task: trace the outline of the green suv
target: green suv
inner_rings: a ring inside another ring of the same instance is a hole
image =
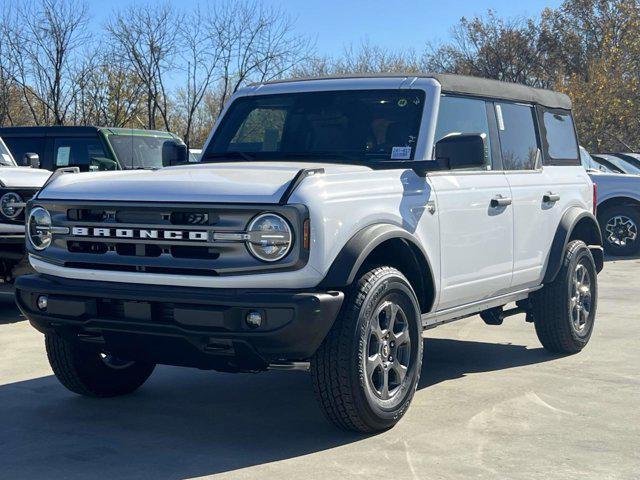
[[[81,171],[133,169],[152,169],[188,161],[188,153],[185,145],[178,136],[170,132],[121,128],[73,126],[51,126],[47,127],[12,127],[0,128],[0,134],[16,160],[21,165],[38,167],[52,171],[64,167],[79,167]]]

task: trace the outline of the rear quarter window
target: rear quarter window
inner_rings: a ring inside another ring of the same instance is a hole
[[[580,163],[580,158],[576,136],[574,122],[569,112],[556,110],[543,110],[541,117],[543,140],[545,151],[545,156],[551,163],[560,162]]]

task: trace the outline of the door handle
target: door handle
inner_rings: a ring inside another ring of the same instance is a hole
[[[560,199],[560,195],[551,192],[547,192],[543,197],[543,202],[546,203],[555,203],[559,201]]]
[[[491,200],[490,204],[491,208],[497,208],[504,207],[508,206],[512,204],[512,199],[507,197],[503,197],[502,195],[497,195]]]

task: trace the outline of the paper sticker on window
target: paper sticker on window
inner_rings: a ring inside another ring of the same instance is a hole
[[[500,105],[496,105],[496,112],[498,127],[500,131],[504,131],[505,130],[505,126],[504,121],[502,110]]]
[[[391,159],[397,159],[406,160],[410,159],[411,155],[411,147],[409,146],[398,147],[400,146],[394,146],[392,149],[391,155]]]
[[[69,164],[71,146],[65,146],[63,147],[59,147],[58,150],[56,158],[56,166],[68,166]]]

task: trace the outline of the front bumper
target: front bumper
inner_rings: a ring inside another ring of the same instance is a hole
[[[124,358],[164,364],[233,371],[266,369],[270,363],[309,359],[322,342],[340,311],[344,296],[342,292],[326,292],[279,290],[252,290],[157,286],[121,283],[73,280],[35,274],[18,277],[15,284],[17,304],[34,327],[42,332],[55,331],[73,341],[95,344],[101,349]],[[243,321],[249,311],[260,311],[264,321],[260,327],[252,329]],[[47,295],[48,306],[45,312],[38,309],[37,300],[40,295]]]

